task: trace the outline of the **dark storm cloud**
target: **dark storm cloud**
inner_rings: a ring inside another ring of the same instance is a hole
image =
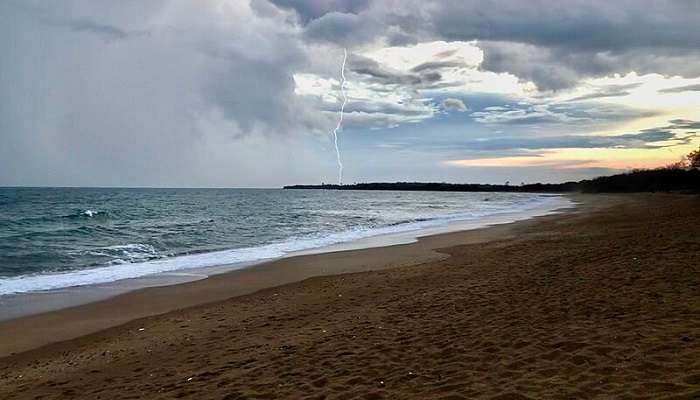
[[[271,0],[272,3],[280,7],[294,10],[304,24],[312,20],[323,16],[328,13],[335,12],[339,13],[354,14],[367,8],[371,0]]]
[[[292,75],[308,62],[305,46],[288,13],[272,8],[263,17],[244,2],[233,2],[221,9],[197,2],[99,2],[72,0],[56,4],[49,2],[0,3],[0,46],[5,54],[0,59],[0,175],[0,184],[231,186],[248,181],[247,186],[281,184],[294,172],[288,166],[301,135],[322,133],[331,120],[296,97]],[[306,154],[309,163],[316,159]]]
[[[612,2],[601,0],[572,0],[564,2],[533,1],[526,4],[507,0],[476,1],[468,0],[450,2],[442,1],[401,1],[349,2],[339,1],[295,2],[294,7],[308,24],[307,28],[317,40],[346,43],[352,37],[353,43],[368,42],[384,35],[390,43],[397,34],[414,40],[479,40],[479,46],[485,50],[483,69],[498,72],[509,72],[523,79],[535,82],[540,90],[558,90],[573,87],[582,79],[632,71],[689,77],[700,76],[700,17],[700,2],[692,0],[684,1],[624,0]],[[343,20],[332,12],[351,14]],[[319,27],[313,24],[327,17],[328,21]]]
[[[216,56],[221,62],[217,77],[208,84],[204,93],[213,106],[222,111],[223,115],[237,124],[241,131],[234,136],[251,133],[257,125],[264,124],[270,127],[270,134],[284,135],[300,121],[293,94],[294,82],[289,78],[290,66],[299,65],[303,60],[301,52],[290,49],[280,50],[275,57],[268,59],[250,59],[239,53],[220,53]]]
[[[432,18],[434,30],[442,37],[461,40],[478,39],[484,42],[485,58],[482,68],[499,72],[510,72],[522,78],[534,81],[542,90],[556,90],[575,86],[582,78],[634,71],[642,74],[655,72],[669,75],[700,76],[700,50],[696,44],[700,42],[700,2],[648,1],[627,1],[609,2],[605,1],[531,2],[526,8],[515,2],[495,1],[487,6],[473,2],[446,3]]]
[[[696,23],[700,10],[700,4],[696,1],[648,1],[624,0],[612,2],[603,0],[574,0],[558,2],[540,0],[529,2],[525,7],[521,3],[506,0],[485,2],[468,0],[456,2],[443,2],[430,13],[431,28],[443,37],[453,40],[467,40],[474,39],[526,43],[548,47],[566,48],[572,51],[614,51],[641,48],[670,47],[696,50],[698,42],[687,39],[700,37],[700,26]]]
[[[643,0],[626,0],[612,2],[600,0],[572,0],[564,2],[537,0],[526,4],[505,0],[478,1],[468,0],[450,2],[414,0],[390,1],[305,1],[275,0],[274,4],[295,9],[305,26],[307,37],[313,40],[352,46],[375,41],[383,37],[388,43],[401,44],[439,39],[468,41],[477,40],[484,53],[482,69],[495,72],[507,72],[534,83],[543,91],[555,91],[574,87],[583,79],[633,71],[640,74],[653,73],[691,77],[700,76],[700,23],[700,1]],[[436,61],[415,68],[431,68]]]
[[[579,75],[575,69],[569,67],[559,59],[557,63],[553,63],[554,57],[551,50],[528,44],[505,42],[492,42],[487,41],[479,43],[484,52],[484,60],[481,65],[481,69],[500,73],[505,72],[514,74],[521,79],[535,82],[540,90],[557,90],[573,86],[579,81]]]
[[[370,19],[361,17],[351,13],[332,12],[326,14],[319,18],[311,21],[306,27],[305,34],[305,38],[310,41],[329,42],[345,46],[352,46],[374,40],[381,32],[381,25]]]
[[[524,43],[484,41],[479,44],[484,50],[484,60],[481,69],[497,72],[509,72],[525,80],[531,80],[542,90],[558,90],[573,87],[585,78],[605,76],[616,73],[625,74],[634,70],[637,74],[655,73],[693,77],[700,76],[700,51],[675,48],[648,48],[644,49],[634,48],[618,51],[591,51],[587,50],[573,51],[565,47],[548,47]],[[688,40],[695,40],[689,36]]]

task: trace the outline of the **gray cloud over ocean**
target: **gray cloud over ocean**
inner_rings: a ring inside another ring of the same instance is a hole
[[[621,106],[581,105],[628,95],[635,87],[605,87],[570,99],[571,104],[512,105],[478,104],[487,96],[475,92],[471,100],[457,90],[461,83],[444,78],[461,65],[445,53],[402,72],[360,54],[376,46],[405,45],[438,40],[476,41],[484,56],[478,71],[511,74],[522,81],[532,81],[543,96],[577,88],[585,79],[632,71],[684,77],[700,77],[700,3],[696,1],[533,1],[525,8],[512,1],[322,0],[148,1],[67,0],[60,2],[9,0],[0,5],[0,185],[195,186],[276,186],[290,182],[330,181],[335,174],[327,134],[335,122],[335,103],[296,94],[294,75],[304,71],[335,79],[343,46],[350,48],[348,71],[352,84],[363,84],[386,97],[399,93],[414,98],[391,103],[355,98],[349,100],[347,132],[341,132],[341,144],[349,146],[348,173],[352,174],[353,149],[374,141],[395,139],[423,141],[406,123],[419,124],[430,134],[438,130],[464,145],[504,125],[513,130],[489,141],[492,150],[508,147],[507,136],[531,135],[529,146],[547,148],[572,140],[609,147],[661,138],[640,136],[601,140],[593,136],[573,138],[548,131],[546,140],[538,133],[552,126],[606,123],[612,126],[620,121],[653,115],[650,110],[631,110]],[[427,160],[421,176],[439,178],[443,170],[429,168],[442,154],[435,149],[434,159]],[[663,89],[665,93],[691,93],[699,87],[695,84]],[[404,164],[403,155],[387,154],[385,166]],[[356,157],[371,157],[373,153],[357,150]],[[359,169],[357,178],[373,179]],[[416,171],[406,168],[406,177]]]
[[[324,127],[324,117],[297,100],[290,72],[305,64],[305,53],[297,27],[284,21],[292,16],[273,7],[265,15],[241,2],[224,11],[200,6],[195,2],[149,2],[146,7],[141,1],[109,2],[70,1],[59,3],[4,2],[0,7],[0,46],[5,54],[0,60],[1,129],[0,182],[5,184],[174,185],[232,185],[259,170],[259,159],[287,149],[288,132],[312,132]],[[277,184],[277,178],[262,173],[246,185]],[[267,162],[273,170],[276,162],[283,163],[286,155]],[[221,176],[236,176],[235,181]]]

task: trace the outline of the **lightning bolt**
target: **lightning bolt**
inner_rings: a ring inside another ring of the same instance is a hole
[[[339,113],[339,119],[335,128],[333,131],[335,150],[337,159],[338,169],[338,184],[342,186],[343,163],[342,165],[341,156],[338,144],[338,131],[342,128],[342,124],[344,115],[344,109],[347,103],[347,97],[344,86],[345,86],[346,80],[344,73],[347,59],[347,49],[344,48],[344,56],[341,69],[341,80],[340,89],[343,99],[342,105],[341,105]]]

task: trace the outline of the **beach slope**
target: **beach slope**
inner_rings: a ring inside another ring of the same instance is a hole
[[[579,198],[585,203],[575,211],[496,228],[480,240],[451,235],[419,241],[450,245],[438,250],[440,257],[428,257],[402,267],[312,278],[225,300],[140,319],[76,339],[53,344],[0,359],[0,398],[170,399],[327,398],[351,399],[412,398],[462,399],[471,398],[525,399],[533,398],[698,398],[700,389],[700,196],[656,194]],[[327,262],[361,253],[348,252],[307,257],[307,262]],[[371,251],[415,252],[409,245]],[[372,269],[372,256],[361,259],[365,269]],[[392,258],[385,254],[383,269]]]

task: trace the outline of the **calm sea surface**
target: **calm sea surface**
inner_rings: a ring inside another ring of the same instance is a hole
[[[234,189],[97,189],[75,188],[0,188],[0,295],[107,282],[157,273],[276,258],[295,251],[311,249],[377,235],[435,227],[462,220],[476,220],[485,216],[522,211],[540,206],[553,198],[533,194],[349,191]]]

